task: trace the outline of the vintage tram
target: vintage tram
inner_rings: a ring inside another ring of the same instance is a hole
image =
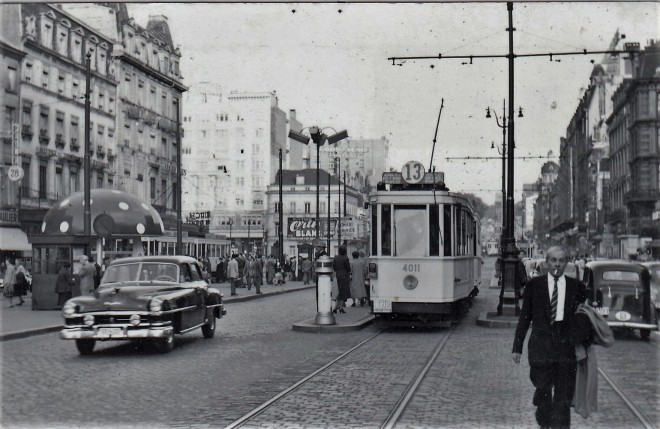
[[[468,310],[481,282],[481,267],[482,263],[479,219],[471,202],[463,196],[449,192],[444,183],[444,174],[439,172],[425,172],[421,163],[412,161],[403,166],[402,172],[385,172],[375,192],[370,194],[369,203],[371,214],[371,254],[369,260],[370,302],[377,321],[389,325],[406,325],[447,326],[461,318]]]

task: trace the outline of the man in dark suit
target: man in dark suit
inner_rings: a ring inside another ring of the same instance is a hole
[[[585,284],[563,274],[567,264],[567,252],[563,247],[555,246],[547,250],[546,257],[548,274],[536,277],[529,281],[524,292],[522,308],[515,335],[512,353],[513,361],[519,365],[526,333],[532,322],[532,330],[528,345],[528,357],[530,368],[530,378],[535,388],[533,403],[537,407],[536,419],[541,428],[570,428],[570,408],[575,388],[576,370],[575,345],[571,339],[575,337],[574,332],[577,328],[575,313],[578,304],[584,302],[587,296]]]

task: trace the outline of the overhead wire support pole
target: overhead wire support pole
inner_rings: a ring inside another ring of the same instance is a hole
[[[87,243],[86,255],[91,255],[92,246],[91,225],[91,171],[90,167],[91,147],[91,125],[90,120],[91,104],[90,100],[91,96],[91,52],[86,53],[86,82],[84,114],[85,127],[84,158],[83,164],[84,174],[84,233]]]
[[[431,158],[429,167],[429,171],[432,171],[433,163],[434,152],[436,144],[438,131],[439,129],[439,124],[444,104],[444,98],[442,98],[441,101],[441,105],[439,111],[438,119],[437,120],[435,132],[433,140],[433,144]]]

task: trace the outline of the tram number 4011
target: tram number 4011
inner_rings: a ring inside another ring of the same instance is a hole
[[[404,264],[403,267],[403,271],[406,272],[419,272],[421,271],[421,267],[420,264]]]

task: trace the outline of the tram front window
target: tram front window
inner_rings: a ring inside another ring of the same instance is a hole
[[[417,208],[395,208],[394,217],[395,251],[395,256],[426,256],[426,240],[425,240],[427,223],[425,206]]]

